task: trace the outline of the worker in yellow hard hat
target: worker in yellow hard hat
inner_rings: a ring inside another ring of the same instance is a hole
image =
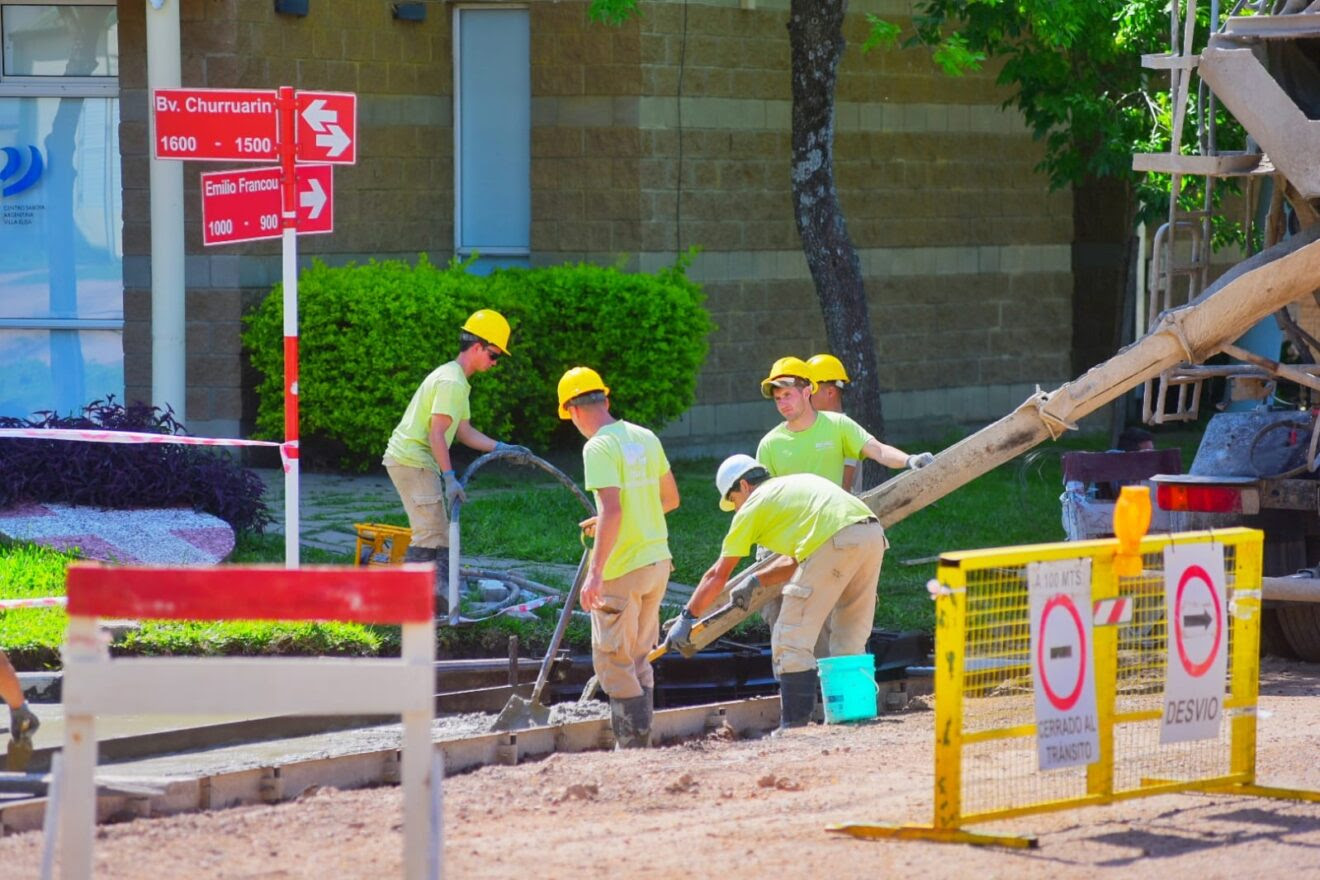
[[[772,397],[784,421],[770,430],[758,444],[756,458],[773,478],[804,473],[816,474],[845,489],[851,488],[851,476],[845,471],[849,462],[855,467],[861,457],[870,458],[888,467],[921,467],[934,458],[928,453],[910,455],[875,438],[858,423],[841,412],[816,411],[812,403],[822,381],[838,381],[838,379],[819,380],[820,370],[797,357],[788,356],[776,360],[761,385],[762,396]],[[783,600],[770,599],[761,609],[762,616],[773,629]],[[829,656],[830,622],[825,619],[816,648],[817,656]],[[823,375],[839,375],[826,371]]]
[[[527,448],[497,441],[470,425],[469,376],[492,369],[502,357],[509,355],[510,325],[503,315],[488,308],[473,312],[459,330],[459,355],[432,371],[419,386],[389,440],[382,462],[403,503],[412,533],[405,562],[434,562],[436,569],[437,598],[442,604],[447,601],[449,572],[449,507],[456,500],[467,501],[464,489],[457,477],[449,453],[454,440],[480,452],[503,451],[531,455]]]
[[[818,412],[828,412],[843,413],[843,389],[849,384],[850,379],[841,361],[836,357],[828,353],[816,354],[806,361],[816,388],[810,399],[811,405]],[[842,487],[851,491],[854,485],[858,462],[856,457],[845,457]]]
[[[665,515],[680,505],[678,488],[660,441],[652,431],[611,415],[608,388],[595,370],[581,365],[565,372],[558,384],[559,416],[571,422],[586,439],[583,451],[585,487],[594,493],[598,513],[579,524],[596,539],[581,593],[581,605],[592,615],[592,664],[601,686],[610,698],[612,726],[618,748],[649,746],[653,708],[654,675],[647,656],[659,638],[659,609],[672,568]]]
[[[920,468],[934,459],[930,453],[908,454],[873,437],[861,425],[842,413],[817,411],[812,404],[812,396],[819,391],[815,370],[802,359],[789,356],[776,360],[760,386],[763,396],[772,398],[784,421],[769,431],[760,441],[756,457],[774,477],[797,473],[815,473],[843,486],[845,459],[867,457],[889,468]]]

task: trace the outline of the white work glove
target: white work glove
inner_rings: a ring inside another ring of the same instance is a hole
[[[743,583],[729,590],[729,600],[732,605],[744,611],[748,610],[754,592],[762,585],[757,576],[752,576]]]
[[[908,456],[906,464],[907,468],[912,469],[920,469],[932,463],[935,457],[932,453],[927,452],[913,454]]]
[[[671,646],[678,647],[690,643],[691,631],[694,624],[698,618],[689,611],[685,606],[679,616],[667,622],[668,630],[665,642]]]
[[[449,504],[452,505],[456,500],[465,503],[467,502],[467,497],[464,489],[453,470],[443,471],[444,490]]]

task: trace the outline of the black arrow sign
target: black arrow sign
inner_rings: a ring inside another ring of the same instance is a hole
[[[1072,653],[1072,645],[1064,645],[1066,646],[1050,647],[1050,659],[1065,659],[1071,657]]]
[[[1184,629],[1194,626],[1200,626],[1207,631],[1213,622],[1212,616],[1207,612],[1203,612],[1197,615],[1184,614],[1183,619],[1183,625]]]

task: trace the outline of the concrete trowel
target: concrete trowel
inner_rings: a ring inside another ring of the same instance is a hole
[[[550,709],[540,701],[552,666],[569,620],[578,601],[579,594],[587,573],[591,551],[588,546],[584,551],[546,654],[539,671],[530,699],[525,699],[514,694],[492,724],[491,731],[509,731],[535,726],[544,726],[549,723]]]

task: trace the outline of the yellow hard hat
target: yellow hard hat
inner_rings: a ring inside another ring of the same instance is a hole
[[[559,415],[561,419],[568,420],[570,416],[566,405],[570,400],[587,393],[599,391],[609,395],[609,390],[598,373],[592,368],[580,366],[571,368],[563,374],[558,384]]]
[[[838,358],[830,354],[817,354],[808,360],[808,365],[813,371],[813,378],[816,383],[840,381],[845,382],[851,382],[848,374]]]
[[[509,354],[508,345],[510,333],[510,327],[507,320],[499,312],[489,309],[481,309],[470,315],[461,329],[500,349],[505,355]]]
[[[772,396],[772,386],[785,386],[780,380],[789,378],[805,380],[810,383],[812,394],[817,390],[817,384],[813,377],[813,372],[806,362],[800,358],[792,356],[780,357],[774,362],[767,377],[761,382],[761,392],[766,399]]]

